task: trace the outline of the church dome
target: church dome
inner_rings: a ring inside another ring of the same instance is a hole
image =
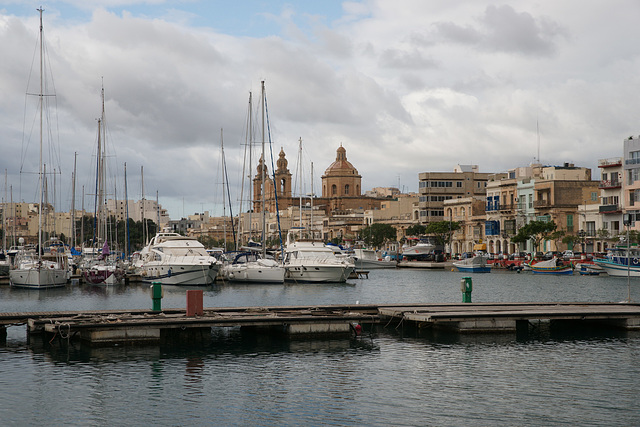
[[[337,174],[344,175],[345,173],[357,175],[358,173],[354,166],[347,160],[346,149],[341,145],[337,150],[336,160],[325,170],[325,175],[332,175]]]

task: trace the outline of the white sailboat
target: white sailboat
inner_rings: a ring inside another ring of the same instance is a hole
[[[260,161],[259,172],[261,175],[261,189],[262,199],[261,203],[262,225],[261,245],[259,251],[249,249],[241,251],[236,251],[225,254],[226,261],[222,268],[222,275],[223,279],[233,282],[264,283],[284,283],[285,269],[283,265],[273,259],[267,257],[266,250],[266,209],[265,202],[266,184],[265,145],[265,87],[263,81],[261,86],[262,120],[262,155]],[[249,125],[249,133],[251,134],[251,125]]]
[[[44,75],[43,70],[44,60],[43,29],[42,18],[43,8],[38,9],[40,16],[39,38],[40,46],[40,84],[39,99],[40,127],[39,184],[38,192],[39,196],[38,219],[38,243],[36,247],[29,247],[25,245],[24,238],[19,239],[20,244],[13,268],[9,273],[11,286],[39,289],[64,286],[68,280],[68,273],[63,255],[60,251],[54,250],[55,246],[47,245],[43,240],[43,214],[45,195],[45,177],[43,161],[43,128],[44,88]]]
[[[106,172],[106,129],[104,99],[104,87],[101,92],[102,113],[98,122],[96,176],[95,210],[94,231],[94,236],[91,248],[85,248],[83,261],[81,268],[85,282],[94,285],[112,285],[121,284],[124,280],[125,272],[118,258],[116,253],[112,253],[108,243],[108,231],[106,202],[105,198]]]

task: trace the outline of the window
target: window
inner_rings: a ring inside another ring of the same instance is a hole
[[[344,188],[344,193],[345,195],[349,195],[349,191],[350,189],[349,184],[346,184]]]
[[[456,183],[456,187],[458,188],[462,188],[462,184],[464,184],[460,181],[457,181]]]
[[[597,201],[598,199],[598,193],[596,192],[591,192],[591,200],[593,201]]]
[[[572,233],[574,230],[573,220],[573,216],[572,214],[568,214],[566,218],[567,226],[567,232]]]
[[[334,185],[332,185],[331,189],[331,193],[332,195],[336,195],[337,193],[337,187],[334,183]]]

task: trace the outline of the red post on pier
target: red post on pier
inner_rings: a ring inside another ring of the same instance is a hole
[[[188,317],[203,316],[203,290],[186,290],[186,316]]]

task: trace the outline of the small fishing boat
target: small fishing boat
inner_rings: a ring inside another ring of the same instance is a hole
[[[598,275],[604,271],[603,268],[591,263],[576,263],[574,269],[581,275]]]
[[[482,273],[487,273],[491,271],[492,266],[488,264],[486,256],[482,254],[478,254],[470,258],[467,258],[459,261],[453,262],[453,266],[457,268],[459,272]]]
[[[573,274],[573,269],[571,264],[567,264],[563,263],[560,259],[554,257],[550,260],[527,264],[532,272],[536,274],[568,275]]]

